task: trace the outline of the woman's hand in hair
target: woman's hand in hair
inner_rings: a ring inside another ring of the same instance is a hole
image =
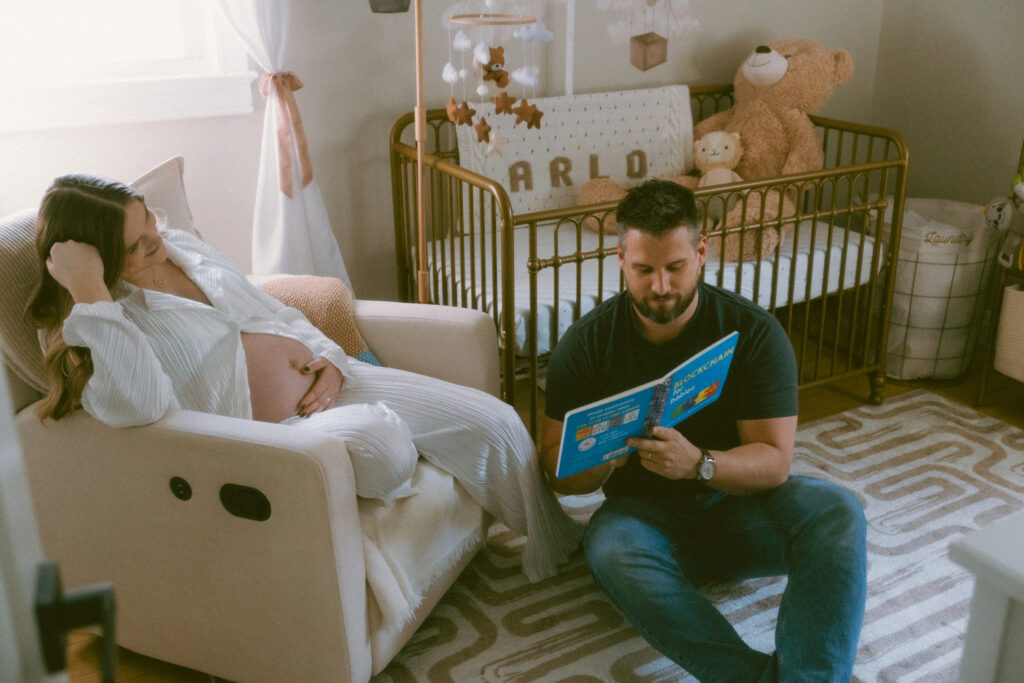
[[[104,267],[98,250],[92,245],[74,241],[65,241],[53,244],[46,262],[47,269],[52,277],[70,293],[75,303],[93,303],[99,301],[113,301],[104,281]]]

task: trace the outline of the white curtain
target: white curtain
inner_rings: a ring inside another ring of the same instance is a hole
[[[252,248],[253,274],[258,277],[282,273],[307,274],[338,277],[351,288],[351,283],[335,238],[310,164],[306,140],[293,92],[303,85],[294,73],[285,70],[284,60],[287,46],[290,20],[290,0],[219,0],[223,13],[251,56],[264,72],[260,82],[260,90],[267,99],[255,209]]]

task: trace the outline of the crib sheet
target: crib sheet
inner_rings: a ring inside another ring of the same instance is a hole
[[[769,309],[772,301],[772,282],[777,270],[778,284],[774,297],[776,307],[804,301],[869,282],[872,274],[873,238],[836,226],[807,220],[800,223],[783,244],[776,267],[775,258],[741,264],[726,262],[719,282],[720,263],[713,257],[705,264],[704,281],[735,291]],[[620,272],[615,254],[607,258],[586,260],[581,266],[571,262],[558,268],[558,291],[555,295],[555,268],[545,268],[537,275],[537,354],[546,354],[577,318],[620,291]],[[495,288],[491,273],[500,271],[500,249],[495,267],[481,268],[481,253],[489,261],[496,257],[490,239],[476,235],[472,241],[469,237],[440,240],[429,245],[428,258],[433,275],[451,292],[454,287],[459,293],[459,301],[469,300],[475,308],[494,314]],[[530,284],[526,267],[529,248],[527,232],[523,229],[517,232],[514,248],[515,280],[515,354],[529,357]],[[578,243],[574,228],[547,225],[538,227],[538,257],[550,258],[556,254],[562,257],[599,249],[599,234],[584,230]],[[605,235],[604,247],[615,246],[615,237]],[[578,267],[581,293],[578,310],[576,300]],[[755,293],[755,269],[761,271]],[[880,269],[882,258],[878,257],[876,268]],[[471,262],[476,264],[475,274],[470,267]],[[476,253],[471,261],[470,248]]]

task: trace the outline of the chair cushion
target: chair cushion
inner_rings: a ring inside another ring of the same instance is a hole
[[[6,217],[0,223],[0,269],[3,291],[0,297],[0,338],[3,344],[3,359],[11,371],[26,384],[41,392],[45,391],[47,384],[42,364],[42,354],[36,332],[23,321],[24,308],[38,280],[38,268],[35,245],[36,209],[29,209]]]
[[[333,277],[299,275],[280,277],[264,281],[260,285],[262,290],[288,306],[297,308],[319,329],[342,348],[348,356],[378,366],[383,365],[363,339],[355,323],[351,293],[342,281]]]
[[[0,339],[3,343],[3,359],[14,374],[31,387],[41,392],[46,392],[46,381],[42,363],[42,354],[36,332],[24,323],[23,310],[38,280],[38,267],[35,249],[35,238],[37,209],[33,208],[0,219],[0,269],[3,291],[0,297]],[[149,208],[162,209],[169,227],[185,230],[198,234],[193,224],[183,182],[183,157],[173,157],[148,171],[130,184],[145,195]]]

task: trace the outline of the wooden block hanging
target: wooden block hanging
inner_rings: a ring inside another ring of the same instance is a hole
[[[633,36],[630,43],[631,63],[641,71],[645,71],[666,61],[667,57],[667,39],[652,31],[644,34]]]

